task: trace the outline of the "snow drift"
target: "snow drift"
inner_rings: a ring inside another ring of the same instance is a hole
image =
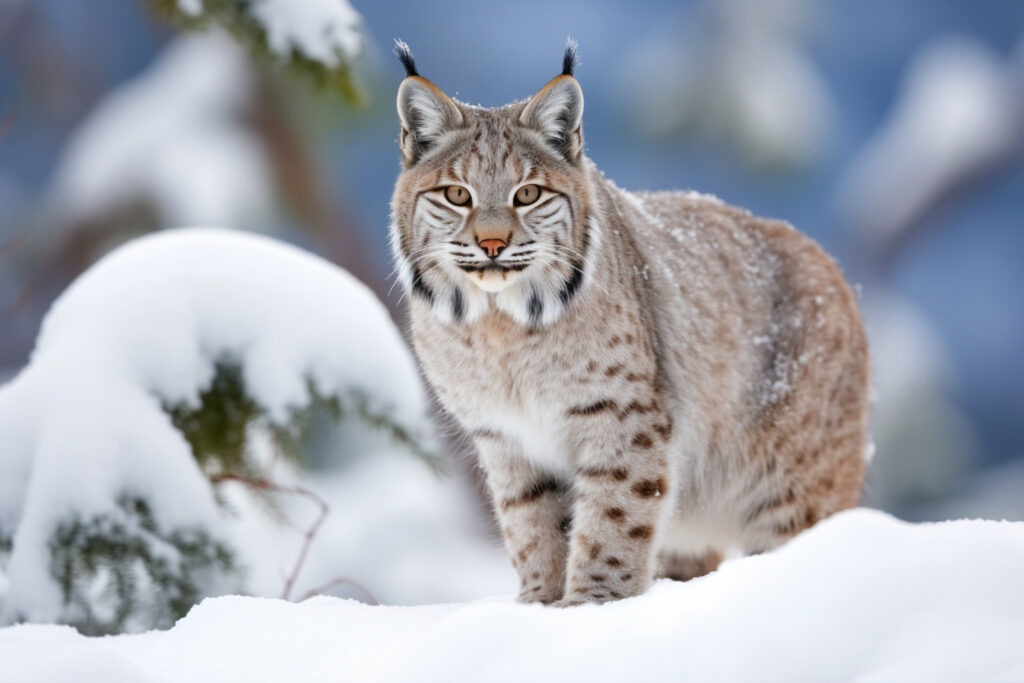
[[[169,631],[89,640],[66,627],[26,625],[0,630],[0,681],[86,680],[131,681],[209,680],[232,681],[298,680],[426,681],[934,680],[1021,680],[1024,676],[1024,593],[1018,585],[1024,568],[1024,523],[968,521],[913,525],[861,508],[826,520],[775,552],[728,562],[709,576],[683,584],[663,580],[639,598],[562,610],[498,598],[466,604],[419,607],[373,607],[334,598],[316,598],[301,604],[228,596],[204,601]]]

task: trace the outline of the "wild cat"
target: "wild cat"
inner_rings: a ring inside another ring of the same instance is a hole
[[[583,151],[581,87],[574,77],[575,44],[567,45],[562,72],[530,99],[489,110],[457,102],[418,73],[410,49],[399,41],[396,52],[409,73],[397,90],[402,166],[392,200],[391,241],[401,280],[408,292],[414,348],[442,404],[471,435],[482,463],[509,554],[521,580],[519,599],[565,606],[640,595],[657,575],[685,579],[712,571],[724,555],[769,551],[828,515],[855,505],[860,497],[868,442],[869,360],[856,299],[835,264],[815,243],[783,222],[759,218],[709,196],[688,192],[627,193],[605,178]]]

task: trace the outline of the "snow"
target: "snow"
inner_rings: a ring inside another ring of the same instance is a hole
[[[267,231],[274,223],[274,183],[268,157],[256,133],[243,124],[244,114],[251,105],[255,84],[244,54],[228,37],[216,32],[177,38],[144,73],[122,86],[101,101],[72,134],[55,174],[50,200],[58,225],[73,225],[106,219],[112,211],[143,201],[153,206],[159,225],[166,227],[206,224]]]
[[[200,471],[183,437],[173,426],[162,405],[198,405],[199,395],[214,377],[215,364],[228,358],[240,365],[248,394],[272,420],[283,424],[310,401],[307,380],[324,396],[362,396],[371,410],[384,415],[430,445],[426,401],[413,359],[384,307],[368,289],[349,274],[319,258],[267,238],[226,231],[193,229],[162,233],[137,240],[111,253],[78,279],[59,297],[46,317],[28,366],[0,389],[0,537],[13,535],[13,547],[0,588],[0,621],[20,613],[37,622],[61,618],[60,592],[50,576],[48,543],[56,524],[72,515],[117,514],[116,499],[125,492],[143,494],[160,524],[170,527],[196,525],[220,535],[225,530],[208,481]]]
[[[507,596],[466,603],[412,607],[371,606],[334,598],[317,598],[298,604],[266,599],[226,597],[205,600],[168,632],[89,639],[60,626],[22,625],[0,630],[0,681],[175,680],[263,681],[268,680],[450,681],[927,680],[1020,680],[1024,674],[1024,596],[1018,581],[1024,566],[1024,524],[976,520],[914,525],[862,508],[829,518],[775,552],[727,562],[713,574],[687,583],[660,581],[641,597],[605,604],[566,609],[516,604]]]
[[[310,59],[332,67],[339,66],[343,60],[349,60],[357,56],[363,47],[360,27],[361,17],[346,0],[254,0],[252,11],[267,31],[267,39],[271,48],[280,55],[287,57],[293,49]]]
[[[282,58],[289,58],[293,50],[314,61],[329,67],[338,67],[345,61],[355,58],[362,51],[361,18],[357,11],[345,0],[243,0],[249,7],[250,14],[264,29],[269,47]],[[202,12],[202,0],[178,0],[178,6],[184,13],[195,16]]]
[[[904,79],[900,94],[883,128],[852,163],[839,187],[838,207],[841,214],[872,241],[883,242],[893,239],[961,180],[1010,154],[1024,141],[1024,114],[1014,92],[1016,76],[983,44],[971,38],[944,37],[926,46],[913,60]]]

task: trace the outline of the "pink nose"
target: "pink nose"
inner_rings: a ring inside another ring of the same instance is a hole
[[[487,254],[491,258],[496,258],[508,246],[506,241],[501,239],[492,238],[479,241],[478,244]]]

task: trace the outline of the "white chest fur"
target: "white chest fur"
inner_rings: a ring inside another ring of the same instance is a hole
[[[495,407],[486,417],[488,423],[508,438],[516,441],[521,450],[523,457],[545,471],[568,474],[572,473],[572,458],[565,434],[565,428],[559,407],[543,405],[538,402],[519,405]]]

